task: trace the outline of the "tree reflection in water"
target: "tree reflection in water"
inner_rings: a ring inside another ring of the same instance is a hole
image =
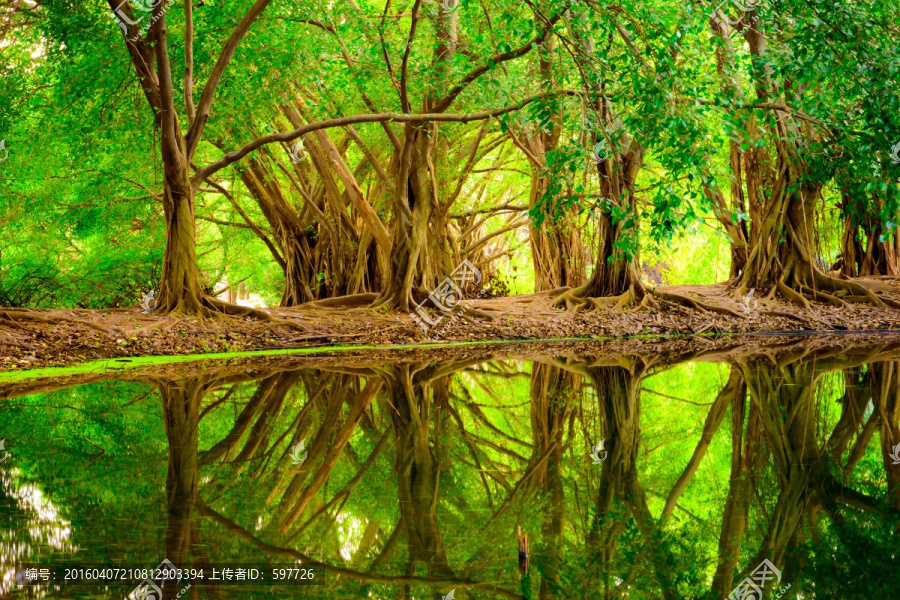
[[[806,597],[871,598],[900,587],[894,562],[900,498],[900,468],[889,456],[900,440],[900,367],[895,346],[814,347],[798,342],[751,353],[731,349],[709,353],[638,355],[573,352],[517,358],[476,352],[460,358],[398,360],[384,365],[372,360],[275,360],[169,368],[109,376],[91,375],[66,382],[38,380],[1,386],[4,436],[15,441],[16,463],[4,464],[3,518],[10,542],[28,527],[8,498],[38,484],[71,525],[71,543],[41,550],[41,561],[76,556],[83,563],[150,564],[165,558],[182,567],[203,563],[300,562],[315,569],[322,585],[302,589],[308,597],[440,598],[454,588],[456,598],[723,598],[765,558],[784,573],[780,585]],[[296,588],[216,586],[208,583],[191,587],[189,598],[291,597]],[[32,546],[6,542],[0,572],[37,553]],[[529,572],[518,572],[516,528],[530,534]],[[84,438],[105,448],[101,458],[88,464]],[[588,452],[603,438],[608,456],[594,465]],[[294,465],[290,449],[304,439],[308,458]]]

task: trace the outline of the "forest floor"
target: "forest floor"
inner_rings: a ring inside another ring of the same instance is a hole
[[[545,294],[464,301],[454,313],[432,313],[432,318],[445,317],[425,333],[409,314],[364,308],[372,297],[327,300],[298,307],[266,309],[276,321],[229,317],[210,319],[144,314],[139,307],[103,310],[0,309],[0,371],[71,365],[95,359],[220,353],[345,345],[374,346],[427,343],[642,336],[650,347],[662,336],[726,333],[900,330],[900,310],[857,303],[842,307],[814,302],[807,309],[776,298],[753,301],[746,307],[732,297],[724,285],[705,286],[659,286],[658,291],[683,295],[706,305],[731,310],[731,315],[655,300],[649,307],[629,310],[563,310],[552,307]]]

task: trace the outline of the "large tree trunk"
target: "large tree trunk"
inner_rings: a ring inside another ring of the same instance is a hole
[[[515,145],[521,149],[527,158],[531,172],[528,207],[532,217],[529,229],[535,292],[539,292],[582,285],[586,279],[585,250],[577,220],[577,212],[573,209],[558,209],[554,198],[545,197],[552,182],[546,174],[547,154],[558,147],[563,112],[561,107],[552,118],[549,130],[543,125],[535,128],[528,127],[518,136],[510,129],[510,135]],[[546,87],[553,87],[553,65],[558,53],[555,41],[552,37],[541,47],[539,57],[539,68],[541,79]]]
[[[619,155],[598,165],[601,181],[601,196],[609,202],[609,209],[601,211],[598,223],[598,246],[593,273],[587,285],[586,295],[593,297],[614,296],[624,294],[630,291],[636,295],[636,300],[642,297],[644,287],[637,267],[639,263],[638,218],[637,204],[634,190],[637,174],[642,164],[643,148],[632,140],[628,140],[628,145]],[[625,217],[617,219],[613,216],[613,207],[624,212]]]
[[[608,131],[623,131],[618,137],[611,139],[594,132],[591,139],[593,154],[597,154],[598,145],[603,147],[602,155],[594,156],[599,180],[600,208],[596,232],[598,243],[593,272],[586,284],[557,298],[554,303],[569,306],[587,303],[597,307],[593,298],[613,297],[619,307],[644,298],[646,290],[639,276],[639,216],[635,191],[636,180],[643,163],[644,147],[625,130],[607,94],[605,83],[595,83],[604,78],[605,74],[587,82],[598,99],[592,102],[592,108],[603,130]],[[582,49],[588,55],[595,54],[594,41],[589,31],[580,31],[577,27],[573,30]]]
[[[803,143],[816,141],[816,134],[811,123],[796,118],[786,111],[775,110],[767,112],[759,124],[751,111],[743,122],[752,150],[745,155],[745,172],[748,206],[752,223],[749,255],[735,295],[741,295],[751,288],[767,291],[772,295],[777,292],[790,302],[809,308],[809,300],[825,301],[838,306],[846,306],[848,301],[864,301],[883,307],[884,303],[871,291],[858,283],[837,279],[825,274],[817,265],[815,239],[815,209],[822,185],[808,181],[809,170],[802,153]],[[754,10],[744,14],[748,22],[742,33],[754,62],[753,79],[758,102],[784,102],[779,88],[767,69],[768,42],[762,22]],[[769,142],[763,148],[758,142],[764,138]]]
[[[433,164],[433,147],[430,135],[436,135],[436,128],[415,124],[405,124],[400,146],[391,165],[395,183],[394,212],[391,235],[393,241],[388,278],[385,289],[376,301],[375,306],[385,305],[407,313],[433,280],[428,267],[427,251],[429,223],[434,207],[434,189],[429,176],[429,163]]]
[[[598,244],[593,273],[587,282],[580,287],[566,292],[554,300],[554,304],[563,304],[568,308],[585,304],[597,307],[602,305],[596,298],[607,298],[619,307],[643,300],[647,291],[640,277],[639,265],[639,218],[635,193],[636,178],[641,167],[644,151],[642,146],[625,134],[619,141],[621,147],[597,165],[600,181],[600,194],[604,204],[599,213],[596,232]]]
[[[729,239],[731,259],[729,280],[734,281],[743,273],[748,257],[748,241],[749,233],[746,221],[737,217],[746,212],[743,185],[742,155],[739,141],[730,138],[729,144],[730,182],[730,205],[720,188],[705,183],[703,187],[704,193],[713,203],[713,212]],[[742,93],[736,78],[736,67],[734,57],[734,49],[731,39],[729,26],[721,19],[713,17],[709,21],[713,32],[719,42],[715,47],[716,67],[722,93],[728,96],[741,97]],[[704,175],[710,177],[705,168]]]
[[[177,165],[173,166],[166,164],[163,202],[166,225],[166,244],[162,267],[162,274],[158,299],[158,310],[167,313],[182,313],[193,314],[206,312],[207,308],[204,304],[196,250],[195,212],[194,197],[187,170]]]
[[[432,215],[439,206],[438,174],[435,165],[438,123],[406,123],[390,167],[394,184],[391,237],[393,242],[385,288],[374,304],[408,312],[417,299],[423,299],[435,282],[435,268],[443,262],[438,255],[445,246],[441,237],[429,244],[429,226]],[[432,65],[437,80],[451,78],[452,59],[458,44],[458,12],[452,8],[456,6],[456,0],[450,0],[446,7],[439,7],[433,21],[435,37]],[[445,112],[450,106],[433,92],[421,102],[421,113]],[[404,64],[401,80],[401,102],[405,111],[410,111]],[[419,4],[415,4],[414,12],[418,10]],[[429,260],[429,253],[436,255]]]
[[[166,226],[166,245],[163,260],[160,287],[156,309],[164,313],[209,315],[212,307],[202,289],[201,277],[197,261],[195,218],[195,200],[186,151],[186,141],[179,128],[178,118],[162,119],[160,145],[164,174],[164,186],[163,203]]]
[[[192,160],[208,119],[216,88],[225,72],[240,41],[271,0],[256,0],[230,34],[219,55],[196,105],[193,90],[193,22],[190,4],[186,7],[185,59],[183,88],[185,101],[183,114],[189,127],[186,132],[182,130],[175,102],[176,86],[169,54],[165,8],[159,1],[153,6],[153,18],[148,32],[142,33],[132,17],[132,7],[126,3],[119,5],[110,0],[109,5],[122,29],[126,48],[160,133],[160,145],[164,176],[163,200],[167,231],[167,242],[164,256],[157,308],[166,313],[184,313],[211,316],[218,313],[253,314],[271,320],[269,315],[261,311],[234,306],[215,299],[203,293],[196,252],[195,212],[194,199],[196,188],[190,174]]]

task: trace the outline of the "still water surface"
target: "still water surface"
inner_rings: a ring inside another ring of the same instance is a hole
[[[840,346],[798,342],[753,352],[612,354],[581,349],[517,356],[515,348],[497,354],[409,356],[384,362],[370,356],[195,364],[0,386],[0,582],[0,598],[289,598],[632,598],[637,599],[886,598],[900,590],[897,526],[900,507],[900,350],[890,343]],[[165,570],[145,574],[166,559]]]

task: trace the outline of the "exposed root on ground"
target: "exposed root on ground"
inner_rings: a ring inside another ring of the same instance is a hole
[[[197,316],[214,320],[233,317],[238,318],[252,318],[269,323],[307,332],[306,328],[290,320],[277,318],[265,310],[232,304],[204,294],[200,297],[200,306],[198,310],[192,311],[187,311],[181,303],[177,304],[173,307],[159,307],[154,311],[161,311],[159,315],[174,318],[185,316]]]
[[[743,319],[749,318],[747,314],[742,314],[729,308],[715,305],[693,299],[685,295],[670,292],[666,292],[656,289],[649,290],[649,292],[663,301],[693,308],[706,312],[714,312],[720,314],[732,316]]]
[[[82,325],[86,327],[100,331],[113,337],[120,337],[126,334],[118,327],[106,326],[91,320],[85,319],[79,319],[55,314],[51,311],[41,311],[30,309],[9,309],[0,312],[0,321],[5,321],[21,329],[23,328],[16,321],[27,321],[44,323],[48,324],[61,323],[68,323]]]
[[[307,309],[308,308],[341,308],[345,309],[362,308],[370,307],[378,298],[378,293],[362,293],[308,302],[298,306],[297,308]]]
[[[809,324],[809,320],[801,316],[795,315],[787,312],[775,310],[760,310],[758,314],[764,315],[768,315],[782,317],[798,321],[808,326]]]
[[[583,309],[594,310],[623,310],[635,304],[631,310],[638,311],[648,308],[658,300],[664,303],[674,304],[684,306],[705,312],[712,312],[744,319],[749,317],[729,308],[707,303],[675,292],[666,292],[653,288],[644,288],[638,289],[632,284],[628,290],[619,295],[606,297],[594,297],[586,296],[587,284],[574,289],[568,288],[551,301],[554,308],[564,306],[567,311],[574,310],[576,313]]]
[[[503,309],[488,307],[481,309],[474,307],[474,300],[470,300],[460,299],[451,309],[453,315],[460,315],[459,308],[464,311],[465,316],[472,316],[491,321],[495,321],[498,316],[487,311],[504,313]],[[388,295],[382,296],[375,294],[361,294],[357,296],[367,296],[373,300],[364,310],[368,311],[383,310],[387,308],[392,308],[399,311],[400,303],[393,299]],[[415,289],[410,292],[410,296],[406,299],[410,307],[415,307],[428,297],[429,293],[421,289]],[[450,314],[445,312],[442,316]],[[467,301],[469,304],[462,304]]]
[[[552,308],[564,307],[566,311],[579,312],[584,309],[593,310],[603,310],[624,309],[636,301],[638,296],[633,285],[625,292],[617,296],[603,297],[592,297],[587,295],[588,283],[576,288],[560,288],[563,292],[552,299],[551,304]],[[644,306],[647,296],[644,294],[640,307]]]
[[[769,284],[766,299],[773,300],[776,293],[789,302],[806,310],[812,310],[812,302],[824,302],[843,309],[854,304],[866,304],[883,309],[887,307],[900,308],[900,298],[890,298],[885,294],[900,292],[898,287],[877,278],[871,278],[852,280],[838,274],[825,273],[820,269],[799,259],[793,258],[788,261],[780,276],[773,285]],[[747,272],[737,283],[733,293],[734,300],[738,302],[748,293],[749,282],[756,279]]]
[[[474,308],[474,306],[470,306],[465,308],[465,312],[463,316],[473,316],[487,320],[492,322],[496,320],[500,315],[491,314],[488,310],[495,310],[497,309],[487,308],[485,310],[479,309]]]
[[[181,319],[174,317],[170,317],[162,314],[159,319],[153,321],[149,324],[139,328],[130,334],[132,335],[145,334],[152,330],[163,332],[172,329],[180,323]]]

